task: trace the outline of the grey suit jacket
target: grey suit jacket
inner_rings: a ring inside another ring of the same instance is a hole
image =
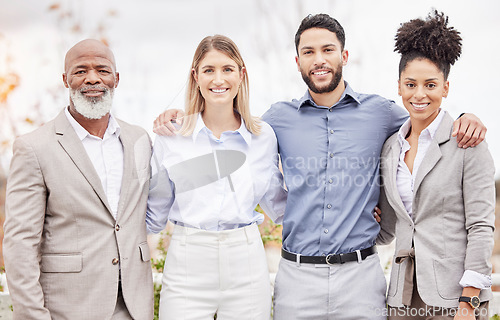
[[[150,172],[151,143],[148,134],[141,128],[119,121],[121,129],[120,136],[124,151],[124,169],[116,222],[113,216],[100,180],[81,142],[65,115],[63,110],[56,118],[33,132],[16,139],[7,185],[4,254],[8,284],[13,303],[14,319],[111,319],[116,304],[120,271],[124,300],[133,319],[153,319],[153,287],[145,218]],[[120,264],[113,263],[114,258],[119,258]]]
[[[493,247],[495,193],[494,186],[494,164],[485,142],[473,148],[464,149],[458,148],[456,138],[451,136],[453,121],[450,115],[446,113],[425,156],[417,173],[414,187],[413,206],[413,221],[409,216],[402,202],[396,186],[396,174],[399,160],[400,148],[396,133],[387,140],[383,148],[381,159],[382,184],[380,204],[382,211],[381,231],[377,240],[378,244],[387,244],[396,236],[396,253],[403,249],[411,249],[413,240],[415,250],[416,276],[419,294],[427,305],[443,307],[458,307],[458,299],[462,292],[459,282],[465,270],[471,270],[487,275],[491,274],[490,259]],[[393,263],[388,294],[388,304],[395,307],[402,306],[402,297],[407,260],[400,264]],[[491,299],[491,290],[481,290],[480,298],[483,302]]]

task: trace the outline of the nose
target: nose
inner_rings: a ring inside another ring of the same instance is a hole
[[[422,86],[417,86],[416,92],[415,93],[415,97],[418,99],[422,99],[426,97],[426,91],[424,87]]]
[[[314,57],[314,61],[315,65],[319,65],[320,66],[326,63],[326,61],[324,57],[322,52],[320,51],[321,52],[317,52]]]
[[[90,84],[92,85],[101,83],[101,79],[97,71],[93,70],[91,70],[87,72],[85,82],[86,84]]]
[[[213,83],[217,86],[222,85],[224,82],[224,80],[222,72],[218,71],[217,70],[214,74],[214,76]]]

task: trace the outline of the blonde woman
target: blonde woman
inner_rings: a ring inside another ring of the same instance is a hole
[[[286,199],[282,176],[278,168],[277,144],[275,135],[270,126],[250,115],[247,70],[237,47],[229,38],[219,35],[205,37],[196,48],[190,72],[187,90],[185,115],[178,136],[156,136],[152,164],[152,178],[148,202],[147,223],[149,231],[156,233],[163,230],[168,219],[175,225],[165,264],[160,303],[160,319],[213,319],[215,313],[218,319],[269,319],[271,306],[271,290],[265,254],[257,225],[263,221],[264,216],[254,210],[258,203],[273,220],[280,220],[284,212]]]

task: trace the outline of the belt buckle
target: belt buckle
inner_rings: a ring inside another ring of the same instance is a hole
[[[328,265],[341,264],[346,263],[342,259],[343,254],[331,254],[327,255],[325,260]],[[332,262],[330,262],[330,260],[332,257],[334,261]]]

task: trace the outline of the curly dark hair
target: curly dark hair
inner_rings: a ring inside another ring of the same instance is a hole
[[[314,15],[310,14],[302,20],[300,25],[295,35],[295,46],[298,55],[298,47],[302,33],[307,30],[313,28],[317,28],[326,29],[333,33],[335,33],[341,45],[341,50],[344,50],[345,44],[345,32],[343,28],[339,22],[335,19],[327,14],[316,14]]]
[[[401,53],[401,58],[399,66],[399,76],[406,67],[407,64],[415,59],[424,58],[428,59],[437,65],[439,69],[443,72],[445,80],[447,79],[450,71],[450,66],[454,64],[461,54],[462,39],[459,32],[452,27],[448,27],[448,17],[434,9],[433,12],[429,13],[426,19],[414,19],[402,24],[398,30],[395,39],[395,51]]]

